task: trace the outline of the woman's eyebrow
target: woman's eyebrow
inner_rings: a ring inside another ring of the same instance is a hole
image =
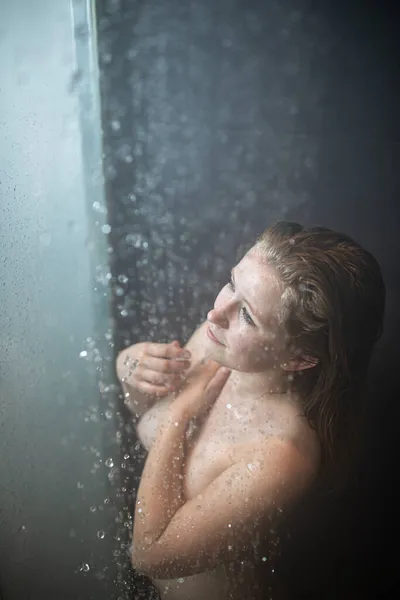
[[[260,319],[256,312],[253,308],[250,303],[247,299],[245,295],[241,294],[243,295],[243,298],[249,307],[253,314],[257,319],[261,323]],[[230,273],[231,275],[232,282],[235,283],[234,273],[234,269],[231,269]]]

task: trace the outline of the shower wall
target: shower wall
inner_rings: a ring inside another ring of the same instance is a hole
[[[389,3],[364,3],[362,9],[332,2],[209,0],[169,0],[102,0],[97,4],[106,187],[111,230],[114,313],[117,349],[143,339],[162,341],[187,338],[206,313],[235,260],[256,235],[277,218],[336,227],[353,236],[378,257],[389,289],[386,333],[379,348],[369,389],[370,427],[368,448],[357,480],[340,500],[319,506],[306,518],[291,560],[293,586],[308,597],[344,597],[344,592],[383,590],[391,584],[397,558],[389,550],[390,539],[396,537],[397,520],[390,513],[396,502],[386,479],[399,471],[393,463],[397,403],[398,385],[393,369],[398,328],[399,273],[398,200],[400,178],[398,169],[400,130],[399,125],[398,46],[395,11]],[[125,427],[123,434],[125,449],[135,457],[125,473],[130,507],[142,465],[133,430]]]
[[[107,357],[113,353],[107,340],[112,338],[107,289],[108,258],[106,237],[101,230],[105,221],[101,167],[100,125],[93,55],[94,41],[89,22],[90,3],[46,0],[0,2],[0,285],[0,575],[2,600],[86,599],[118,597],[114,582],[118,574],[114,558],[116,523],[115,485],[112,480],[119,474],[105,464],[116,452],[115,425],[110,411],[112,374],[107,375]]]

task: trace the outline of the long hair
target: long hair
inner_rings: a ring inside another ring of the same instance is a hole
[[[322,452],[322,471],[335,482],[332,487],[340,487],[358,456],[358,452],[362,446],[363,410],[365,403],[365,386],[368,368],[374,345],[382,333],[386,293],[381,271],[376,259],[349,236],[321,227],[306,229],[297,223],[279,222],[262,233],[255,246],[278,274],[283,285],[282,305],[280,317],[287,335],[288,347],[292,355],[318,361],[316,366],[294,374],[294,383],[302,400],[306,418],[319,436]]]

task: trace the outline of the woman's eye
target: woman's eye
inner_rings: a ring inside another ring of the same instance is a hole
[[[251,317],[250,316],[246,308],[242,306],[241,310],[243,317],[247,323],[253,326],[255,326],[255,324]]]

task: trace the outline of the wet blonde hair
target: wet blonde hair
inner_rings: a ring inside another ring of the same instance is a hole
[[[294,374],[295,384],[303,400],[304,412],[310,424],[317,432],[321,441],[323,466],[338,482],[345,479],[345,475],[360,448],[360,437],[365,396],[364,389],[368,368],[374,345],[382,334],[386,292],[380,268],[375,258],[347,235],[319,227],[307,229],[296,223],[279,222],[266,230],[258,239],[255,247],[276,271],[283,285],[281,320],[287,335],[289,349],[293,356],[318,360],[317,366]]]

